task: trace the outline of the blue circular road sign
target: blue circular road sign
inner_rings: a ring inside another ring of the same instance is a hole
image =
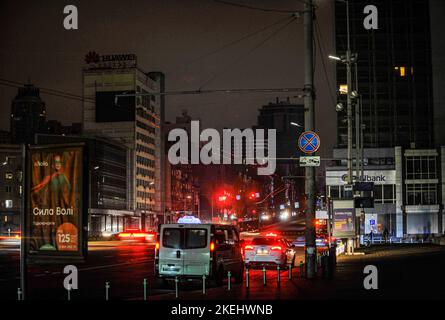
[[[306,131],[301,134],[298,141],[298,145],[301,151],[305,153],[310,154],[314,153],[319,149],[320,145],[320,139],[318,135],[314,132],[310,131]]]

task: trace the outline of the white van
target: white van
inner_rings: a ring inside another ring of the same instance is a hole
[[[227,272],[230,271],[236,283],[241,283],[243,279],[244,269],[244,265],[242,253],[242,241],[240,241],[238,232],[234,226],[228,225],[204,224],[161,224],[159,227],[155,256],[155,271],[156,277],[164,279],[185,278],[197,278],[202,279],[203,275],[214,280],[220,286],[224,278],[227,277]]]

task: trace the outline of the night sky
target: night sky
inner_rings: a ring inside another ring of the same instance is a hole
[[[36,86],[64,91],[81,95],[82,91],[81,69],[84,64],[84,56],[89,51],[95,51],[100,54],[121,53],[135,53],[138,57],[138,66],[145,71],[161,71],[165,73],[167,91],[178,90],[195,90],[208,82],[202,89],[244,88],[304,87],[303,34],[303,18],[299,18],[254,50],[253,49],[287,22],[281,23],[270,29],[204,58],[200,57],[246,35],[285,18],[288,14],[247,9],[227,5],[210,0],[127,0],[123,1],[97,0],[84,1],[16,0],[0,0],[0,78],[25,83],[29,77]],[[171,121],[184,109],[188,109],[190,115],[201,119],[205,127],[224,128],[245,128],[256,124],[258,108],[279,96],[283,100],[294,94],[273,94],[256,93],[231,95],[218,94],[194,96],[171,96],[166,99],[166,119]],[[321,157],[329,157],[336,138],[336,119],[320,57],[317,50],[316,80],[317,96],[316,106],[317,127],[322,139]],[[81,122],[81,102],[42,94],[47,106],[48,119],[56,119],[66,123]],[[317,10],[325,56],[333,52],[332,0],[319,0]],[[232,2],[269,9],[292,10],[301,10],[303,6],[300,1],[274,0],[236,0]],[[11,101],[17,92],[16,88],[0,86],[0,129],[9,130],[9,116]],[[79,11],[79,29],[68,31],[63,28],[63,7],[70,4],[76,5]],[[334,87],[333,63],[324,58]],[[291,98],[295,102],[304,102]]]

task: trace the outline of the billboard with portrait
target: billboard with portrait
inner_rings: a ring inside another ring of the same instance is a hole
[[[333,225],[333,236],[340,238],[348,238],[356,236],[355,223],[355,215],[354,200],[332,200]]]
[[[26,230],[27,248],[28,256],[83,257],[86,253],[86,229],[83,224],[87,221],[87,188],[86,182],[88,176],[87,172],[88,168],[84,145],[74,145],[42,146],[30,147],[27,156],[27,174],[26,197],[27,209]]]

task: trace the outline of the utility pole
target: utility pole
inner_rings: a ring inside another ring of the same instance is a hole
[[[304,24],[305,58],[305,96],[304,100],[305,110],[305,131],[313,131],[315,128],[315,119],[314,100],[315,96],[314,89],[314,50],[313,46],[314,40],[313,27],[314,9],[312,0],[306,0],[304,6]],[[315,227],[314,223],[315,217],[315,200],[316,186],[315,167],[306,167],[305,171],[306,173],[305,187],[307,196],[306,209],[306,215],[305,219],[306,225],[305,233],[306,247],[305,259],[306,261],[306,277],[310,279],[315,277],[316,249],[316,244]]]
[[[356,154],[356,176],[359,182],[360,180],[361,182],[360,164],[362,160],[363,161],[364,160],[360,159],[361,154],[360,145],[361,145],[360,141],[361,121],[360,112],[361,100],[362,98],[360,94],[358,94],[355,106],[355,140],[356,148],[355,146]],[[357,93],[359,93],[358,82],[358,65],[356,60],[355,65],[355,89]]]
[[[352,56],[350,44],[350,32],[349,9],[349,1],[345,1],[346,5],[347,19],[347,48],[346,57],[347,79],[347,128],[348,132],[347,161],[348,177],[347,181],[350,186],[353,182],[353,177],[352,154],[352,99],[351,95],[352,91],[352,73],[351,68],[352,60]]]

